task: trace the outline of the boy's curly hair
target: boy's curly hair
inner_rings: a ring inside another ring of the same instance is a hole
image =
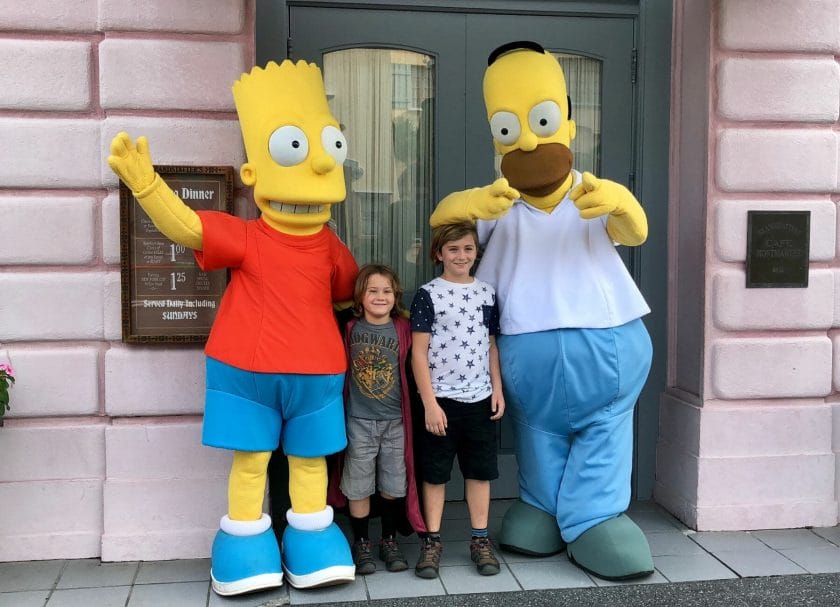
[[[395,271],[390,267],[384,264],[371,263],[367,264],[360,268],[358,276],[355,283],[353,297],[353,312],[356,317],[362,317],[364,313],[362,301],[367,288],[370,277],[377,274],[384,276],[390,281],[394,293],[395,303],[391,311],[391,316],[397,316],[404,315],[405,311],[401,301],[403,294],[403,290]]]

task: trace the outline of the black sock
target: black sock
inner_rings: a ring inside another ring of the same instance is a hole
[[[369,515],[359,518],[351,516],[350,517],[351,527],[354,538],[354,543],[363,540],[369,540]]]
[[[397,528],[397,521],[400,514],[400,510],[403,506],[404,501],[399,498],[395,499],[382,499],[382,538],[392,538],[396,536]]]

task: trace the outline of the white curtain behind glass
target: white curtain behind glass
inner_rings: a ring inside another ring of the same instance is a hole
[[[334,218],[339,236],[347,243],[360,265],[371,262],[385,263],[393,267],[399,276],[409,301],[417,287],[431,277],[431,263],[427,255],[429,239],[428,219],[432,208],[433,65],[430,57],[413,52],[382,49],[349,49],[330,53],[324,56],[324,79],[332,110],[343,125],[348,142],[348,161],[344,164],[348,195],[345,203],[334,207]]]
[[[592,58],[570,54],[554,53],[563,68],[566,77],[567,89],[572,101],[572,117],[577,127],[576,137],[572,142],[571,149],[574,157],[573,164],[574,168],[582,172],[589,171],[597,175],[600,173],[601,91],[601,61]]]

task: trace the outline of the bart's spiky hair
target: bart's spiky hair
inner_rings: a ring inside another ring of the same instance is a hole
[[[288,114],[291,121],[298,119],[301,114],[330,114],[320,68],[315,64],[301,60],[296,63],[285,59],[280,65],[272,61],[267,64],[265,68],[255,67],[248,73],[243,74],[232,86],[233,95],[247,151],[250,144],[258,143],[248,140],[258,137],[268,137],[269,133],[259,133],[268,119]]]

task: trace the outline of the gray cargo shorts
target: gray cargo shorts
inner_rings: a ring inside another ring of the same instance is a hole
[[[344,465],[340,487],[343,494],[350,500],[361,500],[374,494],[376,490],[393,497],[405,497],[406,491],[405,443],[403,422],[401,418],[386,420],[377,420],[347,417],[347,434],[348,444],[345,454]]]

